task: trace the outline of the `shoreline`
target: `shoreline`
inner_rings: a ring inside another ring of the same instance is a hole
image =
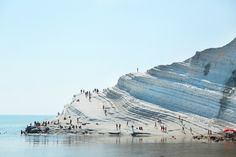
[[[30,133],[63,134],[70,134],[89,135],[93,136],[97,135],[108,136],[140,136],[165,137],[175,139],[186,137],[199,140],[209,138],[218,142],[223,140],[223,128],[230,126],[236,126],[233,124],[215,119],[211,119],[188,113],[177,112],[165,109],[157,105],[152,104],[136,99],[127,93],[120,91],[115,92],[123,92],[112,96],[111,95],[111,91],[107,89],[100,93],[98,90],[91,92],[87,91],[73,96],[71,103],[65,105],[63,111],[54,118],[50,120],[41,122],[33,122],[25,131],[21,131],[21,134],[26,133]],[[115,86],[113,90],[118,90]],[[118,97],[117,95],[123,95]]]
[[[207,138],[202,139],[198,140],[188,136],[188,137],[181,136],[174,139],[170,137],[166,136],[157,136],[159,135],[154,136],[138,137],[134,137],[126,135],[116,136],[109,136],[98,134],[88,134],[84,135],[78,134],[31,134],[24,137],[28,138],[32,140],[34,137],[36,141],[46,140],[45,139],[45,137],[47,137],[46,139],[52,139],[52,141],[57,140],[63,142],[69,142],[69,144],[79,143],[82,144],[87,144],[85,143],[94,144],[98,144],[96,143],[103,144],[156,144],[160,143],[177,144],[197,143],[208,144],[220,144],[229,143],[229,142],[225,141],[222,141],[216,142]],[[231,142],[230,143],[235,144],[235,142]]]

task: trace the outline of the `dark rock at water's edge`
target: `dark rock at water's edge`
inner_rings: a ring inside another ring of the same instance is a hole
[[[43,128],[43,129],[39,127],[33,126],[27,126],[25,129],[24,133],[27,134],[35,134],[48,133],[49,132],[49,128],[47,127]]]

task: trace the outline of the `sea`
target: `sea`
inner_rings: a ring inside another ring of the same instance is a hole
[[[138,137],[110,137],[102,135],[98,136],[82,135],[74,135],[70,134],[64,135],[42,135],[26,136],[20,134],[20,130],[24,130],[26,126],[35,121],[51,120],[54,116],[7,115],[0,115],[0,157],[67,157],[71,156],[76,157],[236,157],[236,144],[231,142],[214,143],[212,142],[199,142],[183,139],[176,141],[172,141],[167,138],[159,137],[152,138]]]

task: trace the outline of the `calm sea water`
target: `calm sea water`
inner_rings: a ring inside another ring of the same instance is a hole
[[[63,157],[72,156],[79,157],[83,156],[88,157],[173,157],[236,157],[236,145],[232,143],[208,143],[194,142],[188,139],[182,139],[177,142],[164,138],[158,137],[154,139],[146,138],[118,137],[96,136],[81,136],[69,135],[59,136],[55,135],[33,136],[20,136],[20,130],[25,128],[26,125],[34,121],[40,121],[50,119],[52,116],[0,116],[0,157],[56,157]]]

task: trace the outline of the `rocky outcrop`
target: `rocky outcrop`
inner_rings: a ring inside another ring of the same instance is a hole
[[[160,106],[174,111],[183,112],[187,112],[210,118],[216,118],[236,123],[236,97],[235,93],[236,81],[236,39],[223,47],[207,49],[201,52],[197,52],[193,57],[183,62],[163,66],[163,65],[152,68],[145,73],[137,73],[124,75],[119,80],[116,87],[127,92],[134,97]]]

